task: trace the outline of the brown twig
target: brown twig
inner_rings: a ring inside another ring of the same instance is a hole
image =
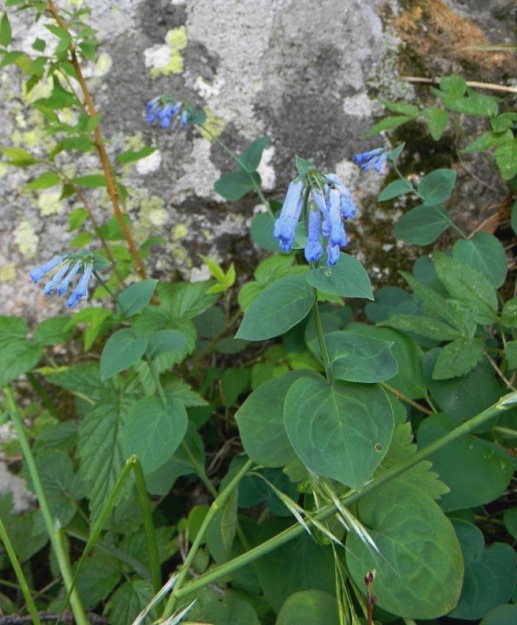
[[[472,87],[489,90],[513,93],[517,93],[517,87],[510,87],[491,83],[487,83],[475,81],[465,81],[467,86]],[[401,80],[413,83],[440,84],[441,78],[428,78],[412,76],[400,76]]]
[[[98,125],[93,131],[95,139],[94,144],[97,150],[106,181],[107,189],[112,204],[115,217],[119,224],[124,237],[128,245],[138,273],[142,279],[146,279],[147,275],[139,255],[138,249],[129,229],[125,223],[120,205],[119,196],[113,179],[111,163],[107,154]],[[91,97],[79,63],[74,45],[71,42],[69,46],[70,54],[70,58],[76,74],[85,102],[85,107],[89,115],[93,118],[97,113],[93,101]],[[56,10],[53,0],[47,0],[48,9],[51,14],[59,26],[68,32],[66,24]]]

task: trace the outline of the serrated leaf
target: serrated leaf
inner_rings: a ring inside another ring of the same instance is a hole
[[[109,616],[110,625],[127,625],[133,622],[138,615],[149,603],[155,594],[151,583],[146,580],[130,580],[121,585],[113,594],[106,605],[104,613]],[[151,616],[155,615],[155,610],[151,610]]]
[[[513,297],[513,298],[507,301],[504,305],[501,316],[501,322],[505,327],[512,328],[517,327],[517,297]]]
[[[498,303],[496,291],[484,275],[462,262],[440,252],[434,252],[433,257],[434,265],[439,279],[445,285],[451,296],[467,305],[472,309],[475,319],[479,323],[493,323],[497,317]]]
[[[414,441],[414,437],[412,432],[411,423],[405,422],[396,427],[387,453],[381,464],[375,472],[374,477],[376,477],[407,459],[411,458],[417,451],[417,447]],[[439,474],[432,470],[432,463],[426,460],[419,463],[407,470],[396,479],[404,481],[414,485],[421,489],[434,499],[440,499],[441,496],[449,492],[449,488],[439,479]]]
[[[503,144],[513,140],[513,134],[511,130],[507,130],[504,132],[495,132],[489,131],[484,133],[462,149],[462,152],[469,153],[473,153],[487,150],[495,146]]]
[[[454,340],[443,348],[441,350],[436,361],[432,376],[436,380],[444,380],[462,376],[470,372],[481,361],[484,356],[484,347],[481,341],[474,339],[459,338]]]
[[[79,433],[78,455],[80,460],[79,467],[79,474],[87,485],[90,508],[93,521],[99,516],[122,470],[125,459],[122,444],[122,419],[132,409],[133,399],[112,392],[110,396],[102,399],[86,414],[80,426]]]
[[[435,318],[422,315],[402,314],[396,314],[386,320],[379,323],[378,325],[391,327],[404,332],[414,333],[434,340],[452,340],[456,338],[461,338],[461,334],[457,330],[441,320]]]
[[[41,357],[41,347],[27,340],[26,335],[28,331],[26,322],[22,318],[11,316],[0,316],[0,352],[2,356],[0,360],[0,388],[2,388],[7,384],[21,375],[29,371],[37,364]]]
[[[502,145],[495,151],[494,156],[499,169],[504,179],[509,180],[517,175],[517,139],[514,138],[512,142],[507,142]]]
[[[144,398],[134,403],[130,411],[124,417],[124,426],[123,435],[124,447],[126,458],[133,454],[139,456],[144,474],[149,474],[157,470],[171,458],[183,439],[187,430],[188,419],[184,403],[173,399],[165,407],[160,398],[155,396]]]
[[[453,249],[453,257],[461,261],[470,266],[484,275],[494,287],[499,288],[504,284],[506,277],[508,266],[508,261],[505,250],[499,239],[487,232],[482,231],[475,233],[471,240],[460,239],[455,242]]]
[[[431,108],[427,108],[422,111],[423,115],[425,116],[430,134],[435,141],[438,141],[441,137],[449,121],[449,114],[445,109]]]

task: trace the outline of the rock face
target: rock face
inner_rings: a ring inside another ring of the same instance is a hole
[[[296,154],[342,176],[366,215],[365,198],[379,189],[380,179],[358,173],[351,163],[352,153],[374,147],[381,139],[364,139],[373,117],[383,110],[375,98],[414,98],[414,88],[399,73],[429,76],[455,71],[470,79],[504,82],[512,72],[512,58],[500,52],[496,57],[459,50],[473,43],[511,43],[515,27],[516,11],[512,0],[399,1],[351,0],[313,2],[308,0],[143,0],[90,0],[91,22],[102,44],[95,61],[83,67],[98,109],[102,112],[101,128],[111,155],[148,144],[159,149],[145,160],[117,169],[129,191],[127,206],[138,242],[155,235],[164,239],[152,256],[152,274],[163,278],[204,276],[198,252],[228,263],[233,259],[244,274],[252,269],[255,255],[246,230],[259,202],[252,195],[230,205],[213,191],[214,180],[231,169],[231,161],[217,145],[194,130],[168,130],[146,124],[144,111],[147,100],[162,93],[207,108],[210,130],[237,152],[259,135],[267,134],[271,140],[260,169],[266,196],[279,199],[295,172],[293,158]],[[0,240],[0,312],[39,318],[63,308],[62,300],[44,301],[26,277],[27,268],[68,248],[77,234],[68,232],[68,214],[82,204],[74,199],[60,200],[55,188],[34,192],[23,187],[36,173],[0,165],[1,235]],[[16,145],[42,156],[52,143],[40,116],[31,112],[30,101],[45,94],[45,80],[27,95],[22,89],[22,74],[11,66],[0,73],[0,106],[2,114],[0,146]],[[350,227],[350,252],[370,261],[370,268],[381,267],[392,216],[376,213]],[[40,21],[35,25],[29,13],[9,13],[13,28],[12,48],[30,51],[34,38],[53,40]],[[70,176],[100,171],[93,154],[74,156],[61,163]],[[99,223],[110,220],[108,199],[96,189],[87,193]],[[58,10],[82,6],[82,0],[57,1]]]

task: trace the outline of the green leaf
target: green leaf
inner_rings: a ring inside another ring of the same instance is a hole
[[[262,212],[255,215],[252,220],[250,228],[250,236],[253,242],[260,247],[268,251],[275,252],[279,251],[279,246],[278,239],[273,238],[273,232],[275,220],[270,214],[269,212]]]
[[[505,346],[504,352],[506,360],[507,360],[509,369],[513,370],[517,369],[517,341],[508,341]]]
[[[407,333],[412,333],[435,340],[452,340],[456,338],[461,338],[461,334],[457,330],[446,323],[438,319],[422,315],[402,314],[396,314],[386,320],[379,323],[380,326],[388,326]]]
[[[516,577],[515,570],[515,552],[509,545],[498,542],[493,543],[490,547],[484,549],[484,538],[482,532],[474,525],[464,520],[455,520],[454,524],[461,546],[465,563],[465,575],[461,595],[457,606],[447,615],[453,618],[475,620],[482,617],[493,608],[507,602],[510,598],[514,589]]]
[[[517,200],[513,205],[511,211],[511,226],[514,233],[517,234]]]
[[[392,343],[371,337],[358,335],[348,331],[338,331],[325,334],[324,338],[332,366],[334,377],[339,380],[361,383],[373,383],[391,379],[397,372],[397,362],[391,353]]]
[[[158,287],[158,294],[161,304],[167,308],[173,317],[191,319],[197,316],[216,302],[219,296],[216,294],[209,294],[208,292],[213,282],[204,282],[169,284],[160,283]]]
[[[367,528],[381,555],[380,559],[354,532],[348,533],[346,544],[346,561],[352,577],[359,588],[364,588],[364,576],[366,571],[377,570],[374,586],[374,592],[380,608],[408,619],[433,619],[450,611],[457,603],[461,590],[463,575],[463,561],[460,546],[452,525],[431,497],[414,485],[395,479],[383,485],[382,489],[362,498],[359,503],[359,519]]]
[[[482,231],[475,233],[472,239],[460,239],[455,242],[453,249],[453,257],[470,266],[484,275],[494,287],[499,288],[504,284],[507,272],[508,260],[504,248],[499,240],[494,236],[486,232]]]
[[[309,172],[316,171],[316,168],[314,164],[310,162],[303,159],[297,155],[295,155],[295,161],[297,170],[300,176],[303,176]]]
[[[462,262],[440,252],[434,252],[433,257],[434,264],[438,277],[453,297],[468,306],[472,311],[474,318],[478,323],[489,324],[496,320],[498,307],[497,292],[484,275]]]
[[[438,205],[430,207],[424,205],[420,205],[407,212],[396,224],[394,230],[394,235],[400,240],[418,245],[427,245],[433,243],[439,236],[443,232],[449,227],[451,221],[447,212],[444,208]]]
[[[385,393],[380,387],[349,384],[339,381],[329,385],[325,380],[303,377],[290,386],[284,405],[284,421],[288,437],[294,450],[305,465],[317,474],[334,479],[360,491],[387,452],[394,427],[392,408]]]
[[[454,340],[443,348],[441,350],[438,356],[433,373],[433,379],[438,380],[450,379],[464,375],[470,372],[484,357],[484,344],[478,339],[470,339],[460,338]]]
[[[34,339],[36,343],[42,346],[50,345],[54,345],[67,342],[71,337],[73,333],[73,328],[69,326],[70,317],[57,316],[56,317],[52,317],[38,324],[34,333]]]
[[[88,211],[84,207],[80,207],[70,212],[68,216],[69,226],[69,231],[74,231],[81,227],[84,222],[88,219],[90,215]]]
[[[110,598],[105,608],[104,612],[109,618],[110,625],[126,625],[133,622],[138,615],[149,603],[155,594],[151,583],[146,580],[130,580],[121,585]],[[154,614],[154,609],[150,614]]]
[[[435,141],[439,141],[449,121],[449,114],[446,110],[437,108],[427,108],[421,112],[425,116],[430,134]]]
[[[7,48],[11,41],[12,35],[11,26],[6,12],[4,12],[0,21],[0,46]]]
[[[464,79],[456,75],[452,75],[443,77],[440,82],[440,90],[450,96],[456,97],[460,97],[464,95],[467,89],[467,85]]]
[[[53,172],[46,172],[44,173],[25,185],[26,188],[31,189],[44,189],[52,187],[62,183],[59,175]]]
[[[11,316],[0,316],[0,351],[1,355],[0,364],[0,388],[2,388],[10,382],[25,373],[29,371],[37,364],[41,357],[41,347],[28,341],[26,337],[28,330],[26,322],[22,318]]]
[[[186,623],[192,623],[216,625],[261,625],[253,606],[245,599],[245,595],[230,589],[225,590],[224,597],[209,588],[207,588],[199,594],[193,607],[189,610]]]
[[[242,152],[239,156],[239,164],[244,170],[246,172],[250,174],[255,172],[260,163],[264,149],[266,148],[269,142],[269,137],[265,136],[261,136],[254,140],[247,149]]]
[[[184,334],[176,330],[162,330],[153,333],[147,336],[148,340],[147,354],[152,359],[153,359],[160,354],[179,350],[183,353],[188,343]]]
[[[294,593],[286,600],[282,606],[275,625],[313,625],[317,623],[328,625],[339,625],[338,610],[338,606],[335,597],[325,592],[317,590],[307,590]]]
[[[14,147],[1,147],[0,152],[8,159],[7,163],[13,166],[18,167],[26,167],[41,162],[26,151],[20,148]]]
[[[517,605],[513,604],[508,604],[506,605],[500,605],[490,610],[481,621],[479,625],[513,625],[517,619]]]
[[[286,433],[283,416],[285,397],[292,384],[298,379],[311,377],[311,373],[307,371],[291,371],[278,378],[263,383],[248,396],[235,415],[244,449],[251,459],[258,464],[268,467],[280,467],[284,466],[293,459],[295,455]],[[318,379],[317,374],[313,374],[314,379]]]
[[[305,318],[309,312],[315,299],[315,294],[303,275],[296,275],[283,277],[267,287],[250,305],[245,314],[235,338],[239,338],[253,341],[269,339],[284,333]]]
[[[385,130],[393,129],[405,124],[414,120],[414,117],[410,117],[405,115],[397,115],[391,116],[385,118],[379,122],[373,125],[366,135],[366,137],[370,137],[380,133]]]
[[[122,470],[125,459],[122,447],[122,418],[132,409],[133,399],[125,398],[121,392],[117,394],[112,391],[109,396],[97,402],[91,410],[84,417],[79,430],[79,438],[78,453],[80,461],[79,468],[79,474],[87,485],[92,522],[99,516]]]
[[[504,523],[507,530],[516,541],[517,539],[517,507],[509,509],[504,512]]]
[[[419,109],[414,105],[402,102],[393,102],[381,99],[380,101],[389,111],[414,118],[419,114]]]
[[[91,188],[106,187],[106,180],[104,175],[100,174],[93,174],[91,175],[85,175],[74,178],[72,180],[73,183],[79,186],[87,188]]]
[[[505,327],[512,328],[517,327],[517,297],[513,297],[504,304],[501,316],[501,322]]]
[[[423,197],[422,201],[425,206],[436,206],[442,204],[451,194],[455,184],[456,178],[456,171],[449,169],[439,169],[431,172],[422,179],[417,188],[418,193]]]
[[[125,416],[124,421],[123,439],[126,456],[134,454],[138,456],[142,464],[142,469],[146,475],[155,471],[171,458],[185,436],[188,420],[184,403],[178,400],[168,401],[166,407],[158,397],[153,396],[143,398],[134,404],[130,412]]]
[[[118,155],[117,159],[119,163],[123,164],[136,161],[145,158],[156,151],[157,148],[148,146],[141,149],[136,151],[128,150],[123,152]]]
[[[504,180],[510,180],[517,175],[517,139],[514,138],[512,142],[507,142],[502,145],[495,151],[494,156],[498,167]]]
[[[341,253],[337,264],[331,267],[322,264],[305,274],[305,280],[313,287],[326,294],[333,295],[337,295],[343,297],[373,299],[369,277],[363,265],[355,258],[347,254]]]
[[[413,191],[413,187],[410,182],[404,179],[405,180],[396,180],[388,184],[381,192],[378,197],[378,202],[387,201],[399,196],[404,195]]]
[[[365,336],[369,336],[393,343],[391,351],[397,362],[398,368],[396,375],[389,382],[389,386],[395,389],[407,397],[414,399],[425,397],[427,388],[423,375],[421,363],[422,352],[415,340],[387,327],[382,328],[361,324],[349,324],[346,330]]]
[[[126,288],[118,297],[118,302],[126,317],[130,317],[136,314],[145,308],[151,299],[157,284],[158,284],[158,280],[152,279],[147,279],[136,283]]]
[[[23,52],[19,51],[12,51],[2,55],[3,57],[0,62],[0,69],[10,64],[16,63],[18,61],[20,65],[28,58]]]
[[[127,329],[122,329],[113,334],[106,343],[101,354],[100,367],[101,378],[103,381],[129,368],[135,364],[141,359],[147,348],[148,340],[146,336],[136,336],[133,330]]]
[[[375,473],[375,477],[379,476],[393,467],[415,455],[417,450],[410,422],[404,422],[396,427],[393,436],[390,446],[386,455],[381,464]],[[440,499],[442,495],[449,492],[449,488],[440,480],[437,471],[431,470],[433,463],[427,460],[424,460],[415,465],[408,470],[404,471],[396,480],[406,482],[421,489],[434,499]]]
[[[430,454],[429,459],[433,464],[433,469],[439,473],[441,480],[449,487],[450,492],[444,495],[441,501],[441,507],[447,512],[454,510],[478,507],[495,500],[504,492],[510,482],[513,472],[513,461],[502,448],[490,442],[471,435],[467,435],[447,445],[446,449]],[[422,448],[443,437],[456,427],[458,423],[445,414],[435,414],[423,420],[418,431],[418,446]]]
[[[473,153],[482,151],[486,151],[493,147],[513,141],[513,132],[509,129],[503,132],[495,132],[489,131],[484,133],[460,151],[467,153]]]
[[[207,528],[206,537],[206,541],[207,547],[211,555],[217,564],[222,564],[229,559],[234,540],[237,527],[238,490],[234,489],[224,504],[222,508],[219,509]],[[223,480],[223,485],[226,481],[227,480]]]
[[[215,191],[229,201],[237,201],[250,192],[260,188],[260,176],[256,173],[250,174],[240,170],[222,176],[215,182],[214,187]]]

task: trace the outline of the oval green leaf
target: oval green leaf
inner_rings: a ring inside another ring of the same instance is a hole
[[[369,277],[363,265],[355,258],[347,254],[341,253],[338,263],[334,266],[330,267],[323,264],[305,274],[305,278],[310,285],[324,293],[344,297],[357,298],[361,298],[373,300],[373,296]]]
[[[313,625],[317,624],[334,625],[339,625],[338,610],[338,606],[335,597],[323,591],[311,589],[294,593],[286,600],[282,606],[275,625]]]
[[[412,209],[400,218],[394,229],[394,234],[397,239],[417,245],[427,245],[432,243],[450,226],[450,219],[446,210],[442,207],[438,205],[432,207],[421,205]]]
[[[126,317],[132,316],[141,311],[150,301],[159,280],[151,279],[147,279],[134,284],[125,289],[119,296],[118,302]]]
[[[283,277],[267,287],[259,294],[246,311],[243,320],[235,337],[252,341],[269,339],[282,334],[304,319],[309,312],[315,299],[315,293],[302,274]]]
[[[103,381],[129,368],[138,362],[146,351],[148,340],[146,336],[136,336],[132,330],[126,328],[118,331],[109,338],[104,347],[101,355],[100,368],[101,380]]]
[[[483,274],[494,287],[499,288],[504,284],[506,277],[508,265],[508,260],[504,249],[500,241],[494,236],[486,232],[482,231],[474,234],[473,238],[468,240],[462,239],[458,240],[454,245],[453,252],[453,257],[468,265]]]
[[[364,573],[376,568],[377,573],[373,586],[373,591],[380,607],[404,618],[419,619],[432,619],[449,612],[457,603],[461,590],[463,574],[463,562],[460,545],[452,525],[431,497],[417,486],[394,479],[378,490],[360,500],[358,512],[360,521],[366,526],[381,554],[376,554],[353,532],[349,532],[346,543],[346,559],[349,570],[358,587],[364,588]]]
[[[387,451],[394,428],[394,420],[391,405],[385,393],[380,387],[349,384],[339,381],[330,385],[322,378],[314,379],[302,378],[293,384],[287,394],[284,407],[284,421],[288,437],[296,453],[308,468],[320,475],[334,479],[348,486],[360,490],[380,463]]]

